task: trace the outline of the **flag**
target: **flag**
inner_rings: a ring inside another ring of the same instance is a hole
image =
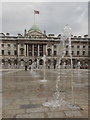
[[[34,14],[39,14],[39,11],[35,10],[34,9]]]

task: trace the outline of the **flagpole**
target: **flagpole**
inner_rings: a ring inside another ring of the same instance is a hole
[[[34,13],[34,26],[35,24],[35,11]]]
[[[35,20],[35,14],[39,14],[39,11],[34,10],[34,26],[36,21]]]

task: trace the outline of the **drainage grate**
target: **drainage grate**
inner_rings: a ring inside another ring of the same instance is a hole
[[[36,108],[41,107],[41,104],[24,104],[26,105],[21,105],[20,107],[21,109],[25,109]]]

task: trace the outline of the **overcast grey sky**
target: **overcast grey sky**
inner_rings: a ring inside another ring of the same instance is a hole
[[[40,13],[39,15],[35,15],[36,20],[36,24],[42,31],[46,30],[46,33],[53,33],[57,35],[63,32],[63,29],[66,24],[70,24],[69,25],[72,29],[72,34],[75,35],[83,35],[88,33],[88,3],[86,2],[36,2],[32,3],[28,2],[11,2],[13,3],[7,2],[8,3],[4,2],[6,3],[2,3],[2,32],[6,33],[8,32],[12,34],[12,35],[16,35],[19,33],[24,34],[24,29],[25,29],[29,30],[34,23],[34,10],[38,10]]]

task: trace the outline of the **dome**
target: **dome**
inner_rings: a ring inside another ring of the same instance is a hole
[[[41,32],[41,30],[35,25],[33,25],[28,32],[35,31]]]

